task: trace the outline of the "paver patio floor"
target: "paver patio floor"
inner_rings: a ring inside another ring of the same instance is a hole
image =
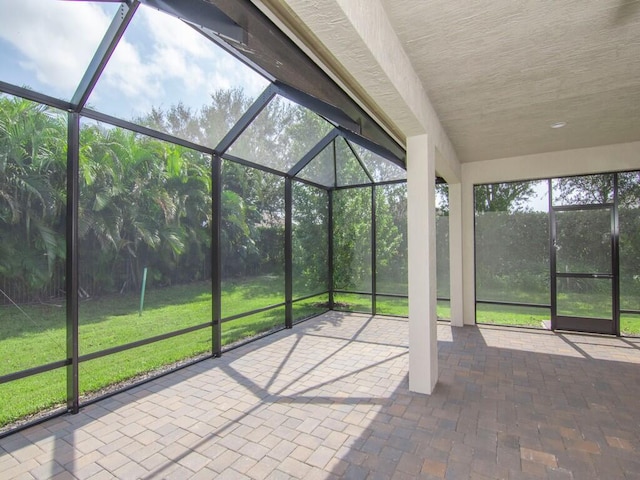
[[[222,358],[207,360],[86,407],[77,415],[57,418],[0,440],[0,478],[158,479],[329,478],[374,479],[398,478],[508,479],[640,479],[640,340],[486,326],[454,328],[445,323],[438,325],[440,382],[430,397],[408,391],[408,320],[331,312],[224,354]]]

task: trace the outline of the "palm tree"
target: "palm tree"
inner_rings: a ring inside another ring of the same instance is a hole
[[[0,96],[0,274],[25,288],[34,296],[51,278],[57,264],[65,258],[64,217],[66,198],[66,118],[64,114],[54,109],[15,97]]]
[[[92,274],[92,281],[98,289],[115,289],[124,290],[139,287],[141,270],[146,266],[154,267],[156,283],[171,283],[179,279],[179,264],[202,266],[206,258],[206,249],[210,246],[211,194],[210,159],[188,149],[149,138],[121,129],[90,125],[81,131],[81,175],[80,234],[84,251],[83,264]]]

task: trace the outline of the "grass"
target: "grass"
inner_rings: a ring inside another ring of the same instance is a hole
[[[81,355],[91,353],[162,334],[209,322],[212,317],[211,283],[202,282],[146,291],[144,314],[139,315],[139,297],[135,295],[118,295],[82,301],[79,310],[79,346]],[[32,305],[22,307],[22,312],[14,307],[0,307],[0,376],[66,358],[66,328],[65,309],[63,305]],[[80,392],[85,395],[184,359],[212,351],[211,327],[186,334],[96,359],[80,363]],[[66,372],[63,368],[0,385],[0,427],[63,402],[66,394]],[[222,316],[225,317],[284,302],[284,285],[280,278],[260,277],[244,281],[224,282],[222,298]],[[284,325],[284,307],[222,323],[222,341],[223,347]],[[326,310],[318,306],[327,300],[325,295],[294,303],[294,321]]]
[[[141,317],[138,312],[140,298],[136,295],[119,295],[82,301],[80,307],[80,354],[87,354],[211,321],[212,309],[211,283],[201,283],[151,290],[146,293],[145,308]],[[66,328],[65,309],[63,305],[33,305],[21,307],[23,312],[14,307],[0,307],[0,376],[66,358]],[[86,395],[187,358],[212,352],[211,328],[206,328],[190,333],[108,356],[80,363],[80,391]],[[63,402],[66,394],[66,372],[63,368],[0,385],[0,427]],[[284,302],[284,286],[281,277],[261,277],[243,281],[228,281],[223,284],[222,311],[224,317]],[[222,344],[227,346],[284,325],[284,307],[279,308],[222,323]],[[541,321],[549,319],[550,310],[506,306],[477,304],[477,319],[479,323],[541,327]],[[371,295],[335,294],[339,310],[371,313]],[[293,305],[294,321],[326,311],[327,294],[297,302]],[[378,314],[408,316],[408,299],[379,296],[376,303]],[[622,315],[621,328],[623,334],[640,335],[640,315]],[[577,298],[574,294],[570,308],[581,314],[593,312],[592,297]],[[438,318],[450,318],[449,302],[438,302]]]
[[[79,310],[79,338],[81,355],[98,351],[131,342],[212,321],[212,304],[211,285],[208,281],[189,285],[184,285],[147,291],[145,297],[145,307],[143,313],[139,316],[139,295],[131,295],[102,298],[81,303]]]
[[[640,335],[640,315],[634,314],[621,314],[620,322],[620,326],[621,334],[626,335],[631,335],[636,336]]]
[[[518,307],[503,305],[498,305],[476,304],[476,323],[491,324],[543,328],[542,321],[550,319],[550,308],[544,308]]]
[[[367,313],[371,312],[371,295],[347,294],[334,294],[334,302],[337,302],[336,310],[349,311]],[[408,298],[402,298],[392,297],[381,295],[377,295],[376,302],[376,313],[382,315],[408,316]],[[437,318],[446,320],[450,319],[450,306],[449,301],[437,301]]]
[[[445,300],[441,300],[437,302],[437,318],[441,320],[451,320],[451,312],[450,301]]]
[[[372,304],[371,295],[334,293],[334,306],[335,310],[344,311],[366,313],[371,313],[372,309]]]
[[[557,305],[558,315],[588,318],[606,318],[611,319],[613,310],[611,292],[605,293],[598,292],[580,293],[570,292],[572,293],[558,293],[558,298]]]
[[[0,384],[0,432],[2,432],[2,427],[15,421],[24,418],[41,411],[49,409],[55,405],[63,403],[66,395],[66,369],[59,369],[7,383]]]
[[[542,321],[550,321],[551,315],[550,308],[537,308],[500,305],[476,304],[476,323],[481,323],[542,328]],[[596,318],[606,318],[611,316],[610,296],[604,296],[600,298],[596,295],[590,294],[572,294],[570,298],[560,294],[558,301],[558,314],[577,317]],[[636,336],[640,335],[640,315],[621,314],[620,323],[620,329],[621,335]]]
[[[408,298],[386,297],[380,296],[378,295],[376,299],[376,310],[377,314],[383,315],[387,315],[408,316]]]

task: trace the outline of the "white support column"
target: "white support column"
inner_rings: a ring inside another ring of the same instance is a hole
[[[462,187],[460,183],[453,183],[448,185],[449,199],[449,254],[450,288],[451,326],[461,327],[465,324],[463,314],[464,310],[463,285],[463,258],[462,235]]]
[[[430,394],[435,387],[438,376],[436,296],[435,202],[435,147],[426,134],[407,138],[408,232],[409,290],[409,386],[411,391]]]

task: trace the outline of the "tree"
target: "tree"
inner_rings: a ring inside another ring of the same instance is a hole
[[[292,234],[294,297],[299,297],[327,290],[328,284],[328,195],[324,190],[297,182],[293,182],[293,216],[292,220],[293,230]]]
[[[575,204],[590,204],[613,203],[614,191],[614,174],[598,174],[593,175],[558,178],[554,180],[554,203]],[[625,172],[618,174],[618,202],[621,207],[634,206],[640,204],[640,172]]]
[[[205,249],[210,244],[208,232],[211,224],[211,196],[210,163],[205,156],[176,145],[159,141],[117,128],[108,128],[92,125],[81,129],[81,165],[80,232],[84,271],[93,277],[90,283],[98,286],[95,290],[118,288],[122,290],[139,288],[142,269],[147,266],[152,267],[152,284],[168,284],[179,280],[180,266],[201,265],[206,256]],[[99,250],[103,255],[94,255]]]
[[[205,278],[210,276],[212,211],[211,156],[113,126],[83,121],[80,133],[80,183],[79,220],[81,288],[91,294],[139,290],[143,267],[149,267],[148,285],[165,285]],[[1,97],[0,102],[0,241],[0,276],[16,279],[33,290],[46,285],[63,263],[65,253],[66,121],[64,113],[26,101]],[[227,160],[222,161],[222,194],[221,203],[224,274],[230,278],[257,275],[281,275],[284,267],[284,179],[279,176]],[[230,154],[283,171],[296,164],[333,126],[310,110],[276,96],[231,147]],[[241,90],[215,91],[210,104],[197,112],[178,104],[166,110],[154,109],[138,123],[205,145],[215,146],[252,103]],[[335,255],[339,263],[337,282],[369,289],[371,274],[371,189],[347,191],[337,203]],[[327,283],[327,194],[312,187],[296,188],[295,265],[299,265],[305,286],[314,291]],[[379,199],[377,216],[380,227],[377,240],[382,271],[389,277],[399,264],[406,264],[406,203],[402,188],[388,188]],[[370,182],[348,142],[338,137],[325,153],[312,160],[309,167],[338,172],[340,186]],[[377,160],[372,167],[384,169]]]
[[[595,204],[613,202],[613,174],[607,174],[605,175],[594,175],[574,177],[566,177],[555,179],[553,183],[553,200],[554,204]]]
[[[437,183],[435,187],[436,197],[436,215],[447,216],[449,215],[449,203],[448,184],[444,183]]]
[[[334,227],[333,231],[334,257],[334,285],[336,289],[371,291],[371,193],[370,188],[355,188],[335,191],[333,195],[333,213]]]
[[[407,212],[406,184],[400,184],[376,187],[376,263],[378,292],[383,293],[407,294],[408,274]]]
[[[39,296],[39,290],[49,282],[56,268],[65,258],[64,232],[65,228],[64,215],[66,200],[66,122],[62,112],[19,98],[0,96],[0,275],[17,283],[35,296]]]
[[[523,210],[525,204],[530,198],[534,192],[531,182],[514,182],[512,183],[503,183],[476,185],[474,188],[475,200],[475,209],[477,213],[482,212],[511,211]]]

